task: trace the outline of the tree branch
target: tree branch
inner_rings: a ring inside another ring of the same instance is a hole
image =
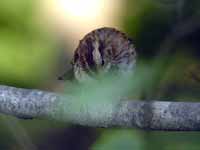
[[[24,89],[6,86],[0,86],[0,112],[4,114],[15,116],[21,118],[47,118],[83,125],[95,127],[135,127],[147,130],[160,130],[183,131],[195,131],[200,130],[200,103],[188,102],[168,102],[154,101],[150,102],[138,101],[129,101],[103,102],[95,103],[87,102],[80,104],[73,96],[67,95],[61,95],[49,92],[42,91],[38,90]]]

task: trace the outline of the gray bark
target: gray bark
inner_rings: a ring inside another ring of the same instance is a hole
[[[17,88],[13,87],[5,86],[0,86],[0,112],[4,114],[15,116],[19,118],[43,118],[51,119],[68,122],[81,125],[95,127],[123,127],[121,128],[130,127],[130,128],[134,127],[147,130],[160,130],[183,131],[200,131],[200,103],[196,102],[177,102],[155,101],[148,102],[142,101],[132,101],[134,100],[126,101],[111,101],[107,102],[102,100],[102,102],[95,103],[89,102],[81,103],[72,96],[68,95],[64,95],[48,92],[38,90]]]

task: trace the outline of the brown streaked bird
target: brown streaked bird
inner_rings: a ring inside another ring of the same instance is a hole
[[[79,81],[81,82],[90,79],[94,79],[96,75],[101,75],[108,74],[114,72],[117,74],[126,74],[130,72],[134,71],[134,69],[136,61],[136,52],[134,46],[133,41],[129,38],[122,32],[116,29],[108,27],[103,27],[105,28],[100,28],[93,31],[84,36],[84,37],[80,42],[77,48],[74,53],[74,56],[72,62],[73,77]],[[66,78],[69,74],[70,73],[66,73],[61,77],[58,79],[66,79]]]

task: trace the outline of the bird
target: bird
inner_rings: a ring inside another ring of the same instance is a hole
[[[71,62],[72,66],[72,70],[68,71],[63,75],[59,77],[59,80],[66,80],[68,76],[73,76],[73,78],[79,82],[84,82],[90,80],[95,80],[99,75],[102,76],[108,75],[110,74],[122,76],[130,73],[135,70],[136,60],[137,54],[134,45],[133,40],[124,33],[112,27],[103,27],[94,30],[85,35],[80,41],[74,53],[73,58]]]

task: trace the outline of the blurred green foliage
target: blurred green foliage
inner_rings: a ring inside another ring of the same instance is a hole
[[[143,94],[142,98],[148,100],[150,99],[188,101],[199,101],[200,94],[199,74],[199,63],[200,57],[199,48],[200,28],[186,35],[180,39],[173,41],[173,45],[169,46],[170,49],[163,53],[161,48],[164,40],[168,38],[170,33],[178,23],[180,23],[180,27],[192,17],[200,15],[200,1],[196,0],[147,0],[135,1],[137,0],[126,0],[126,7],[122,19],[123,26],[129,35],[135,39],[135,44],[138,51],[139,58],[139,62],[144,62],[146,67],[150,67],[152,70],[152,76],[144,80],[144,83],[147,79],[148,84],[144,84]],[[144,135],[145,149],[152,150],[184,150],[189,149],[194,150],[198,150],[200,146],[198,141],[199,137],[199,133],[177,132],[173,133],[167,132],[156,132],[145,132]]]
[[[141,132],[133,130],[123,129],[114,129],[112,130],[107,130],[103,132],[103,134],[91,149],[92,150],[123,150],[121,149],[128,150],[143,150],[144,148],[143,138]]]
[[[73,92],[82,100],[79,104],[87,102],[86,100],[96,100],[93,104],[104,99],[114,100],[117,96],[129,95],[129,98],[147,100],[151,99],[170,100],[174,99],[179,100],[199,100],[199,81],[194,79],[199,77],[199,59],[200,55],[199,48],[200,30],[197,30],[176,41],[167,54],[164,53],[161,58],[156,55],[162,53],[162,49],[158,49],[176,24],[185,21],[194,15],[200,15],[200,1],[196,0],[124,0],[124,9],[122,10],[121,21],[122,26],[126,32],[133,38],[138,54],[138,63],[135,75],[131,78],[131,82],[127,81],[108,78],[97,84],[90,83],[83,86],[74,86],[74,84],[69,83],[66,88],[67,92]],[[35,16],[35,0],[0,0],[0,83],[24,87],[39,87],[49,81],[54,73],[58,50],[52,37],[39,26]],[[133,130],[128,130],[115,129],[111,130],[105,130],[99,133],[99,137],[96,142],[92,143],[90,148],[96,150],[116,150],[121,149],[130,150],[134,149],[141,150],[198,150],[200,146],[198,141],[199,137],[198,133],[178,132],[174,133],[164,132],[144,132]],[[61,145],[57,143],[48,142],[49,134],[60,134],[59,130],[68,128],[68,125],[56,122],[39,120],[25,120],[21,121],[15,119],[24,130],[36,147],[44,141],[49,145],[57,145],[63,149],[72,149],[64,141]],[[0,133],[0,149],[21,149],[19,144],[11,132],[15,126],[12,127],[12,123],[7,124],[5,118],[12,122],[14,118],[1,116]],[[82,139],[76,139],[67,142],[76,144],[81,149],[82,145],[77,142]],[[67,139],[68,135],[56,136],[60,141]],[[84,139],[90,139],[90,135],[84,133]],[[73,131],[72,136],[82,136]],[[18,131],[18,138],[22,138]],[[74,107],[74,111],[80,107]],[[97,92],[101,90],[104,94]]]
[[[55,43],[52,38],[44,29],[44,27],[41,27],[37,21],[36,16],[35,8],[38,1],[30,0],[1,0],[0,3],[0,84],[9,85],[20,87],[33,88],[42,86],[48,82],[54,72],[57,56],[58,51],[56,50]],[[24,138],[24,134],[28,136],[31,140],[30,142],[36,143],[40,143],[42,138],[46,138],[46,136],[49,131],[55,131],[61,128],[67,127],[66,123],[63,127],[61,123],[51,121],[25,120],[21,120],[6,116],[0,116],[0,149],[8,150],[13,149],[21,149],[23,148],[19,140],[26,141]],[[22,128],[23,132],[19,129]],[[25,142],[25,146],[27,143]]]
[[[198,140],[200,136],[198,132],[150,132],[145,134],[146,144],[146,149],[155,150],[161,150],[159,149],[166,150],[198,150],[199,148],[199,140]]]
[[[125,29],[130,36],[134,39],[136,47],[139,52],[140,55],[145,56],[151,57],[155,55],[156,51],[154,50],[160,46],[161,41],[164,40],[165,35],[169,32],[172,25],[174,25],[175,21],[175,10],[172,9],[174,8],[169,7],[165,7],[161,5],[155,1],[142,0],[140,1],[130,0],[126,0],[128,5],[127,4],[128,9],[126,9],[124,13],[127,14],[123,16],[122,20],[124,20],[123,25]]]
[[[35,16],[34,8],[36,1],[30,0],[4,0],[0,2],[0,65],[0,83],[3,84],[15,85],[16,86],[31,87],[38,86],[44,84],[49,78],[53,71],[53,62],[54,64],[56,59],[55,55],[57,51],[53,50],[54,46],[51,38],[44,34],[41,28],[36,21]]]

